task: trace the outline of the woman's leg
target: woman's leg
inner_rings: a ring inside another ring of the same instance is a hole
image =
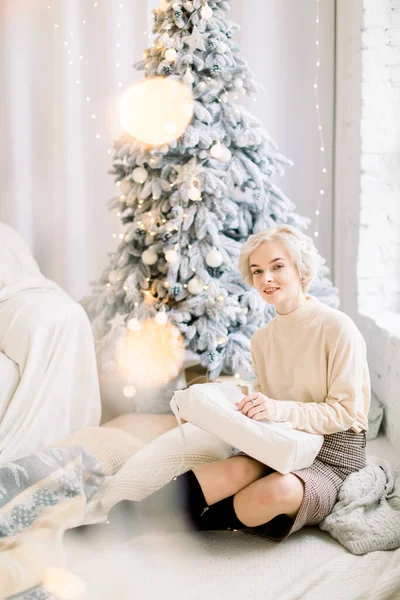
[[[296,516],[304,496],[304,484],[302,480],[292,473],[282,474],[275,472],[254,482],[240,491],[234,496],[233,503],[234,510],[239,520],[247,527],[255,527],[266,523],[282,513],[294,519]]]
[[[263,477],[270,469],[255,459],[245,456],[238,456],[227,459],[196,467],[193,471],[200,485],[208,505],[211,505],[219,501],[235,494],[257,480]]]

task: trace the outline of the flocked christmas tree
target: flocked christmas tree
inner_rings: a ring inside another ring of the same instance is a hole
[[[255,290],[244,284],[236,267],[241,245],[251,234],[268,227],[283,223],[306,229],[309,220],[296,214],[294,205],[273,182],[274,176],[283,174],[283,168],[293,164],[277,152],[277,146],[263,128],[261,122],[240,105],[240,97],[245,94],[254,98],[257,87],[233,37],[238,27],[227,19],[226,12],[230,9],[228,0],[163,0],[160,8],[154,11],[154,45],[145,51],[144,58],[136,67],[145,71],[145,78],[159,76],[177,79],[190,89],[194,98],[194,117],[181,138],[163,146],[149,147],[126,134],[114,145],[113,173],[120,186],[120,195],[112,200],[111,208],[120,211],[125,234],[93,292],[83,303],[91,318],[102,369],[112,369],[117,345],[128,331],[139,330],[144,320],[156,318],[161,337],[163,327],[174,326],[182,335],[185,347],[199,355],[202,365],[208,367],[210,380],[223,372],[251,376],[250,339],[254,332],[274,315],[274,308],[264,302]],[[332,306],[338,306],[337,292],[327,277],[330,271],[323,265],[309,292]]]

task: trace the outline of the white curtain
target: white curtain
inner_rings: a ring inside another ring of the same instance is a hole
[[[77,300],[89,291],[91,281],[98,277],[116,243],[111,235],[120,233],[121,228],[116,214],[107,212],[106,203],[118,191],[110,174],[112,142],[121,134],[118,113],[118,100],[124,89],[142,76],[133,70],[133,63],[140,59],[149,39],[151,9],[157,6],[159,0],[1,0],[0,9],[0,219],[17,229],[27,240],[44,274],[55,281]],[[296,167],[277,183],[297,204],[299,212],[313,216],[321,181],[318,169],[319,151],[313,90],[315,39],[315,0],[231,0],[232,9],[231,18],[243,26],[236,39],[264,89],[253,109],[279,144],[280,151],[296,161]],[[333,110],[333,64],[334,0],[321,0],[322,31],[321,35],[324,69],[322,114],[326,140],[328,169],[331,161]],[[327,183],[325,196],[323,250],[329,261],[331,184]]]

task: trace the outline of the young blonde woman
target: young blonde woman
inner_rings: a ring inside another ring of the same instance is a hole
[[[239,268],[244,281],[255,288],[265,302],[275,307],[276,316],[252,336],[251,345],[253,367],[256,378],[253,395],[243,398],[237,408],[250,418],[291,423],[296,429],[325,436],[322,447],[312,466],[283,475],[247,455],[241,455],[199,467],[182,475],[137,505],[139,513],[153,519],[164,529],[176,529],[183,513],[187,524],[197,530],[216,529],[241,529],[279,542],[305,525],[317,525],[332,509],[337,499],[339,487],[349,474],[364,467],[368,410],[370,402],[370,384],[364,339],[352,320],[341,311],[331,308],[308,294],[310,284],[317,272],[321,259],[311,238],[291,226],[280,226],[253,234],[241,248]],[[110,523],[122,523],[131,512],[133,503],[126,501],[115,506],[109,516]]]

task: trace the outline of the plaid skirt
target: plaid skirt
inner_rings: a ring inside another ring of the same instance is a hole
[[[247,527],[242,531],[278,542],[305,526],[314,526],[319,524],[332,510],[338,498],[338,492],[344,480],[353,472],[360,470],[366,466],[366,431],[357,433],[350,429],[346,431],[325,435],[323,444],[316,458],[310,467],[291,472],[304,482],[304,496],[300,508],[294,520],[285,514],[279,515],[267,523],[257,527]]]

